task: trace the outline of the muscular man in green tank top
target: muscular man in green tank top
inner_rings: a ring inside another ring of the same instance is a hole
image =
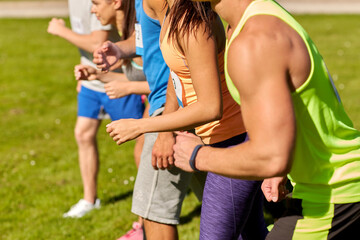
[[[202,143],[194,137],[180,132],[175,147],[175,165],[190,172],[189,158],[197,169],[243,179],[265,179],[263,186],[264,194],[268,201],[279,201],[283,196],[284,175],[288,176],[294,188],[292,197],[293,215],[282,218],[276,222],[273,231],[268,235],[268,239],[352,239],[346,237],[355,235],[356,226],[360,226],[360,132],[353,128],[353,124],[345,112],[343,106],[322,58],[316,47],[305,31],[286,10],[273,0],[211,0],[212,7],[230,24],[227,33],[228,40],[225,57],[225,72],[227,76],[227,83],[231,94],[241,107],[245,126],[249,136],[249,141],[229,149],[215,149],[207,146],[200,148],[195,146]]]

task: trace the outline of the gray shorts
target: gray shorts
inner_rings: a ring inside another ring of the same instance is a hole
[[[152,149],[157,137],[158,133],[145,133],[145,139],[140,163],[134,188],[132,207],[132,212],[146,219],[164,224],[169,224],[174,225],[179,223],[181,208],[183,200],[190,184],[190,186],[200,201],[202,198],[202,193],[207,173],[201,172],[194,174],[183,171],[175,167],[169,170],[155,170],[152,166],[151,162],[152,154]]]

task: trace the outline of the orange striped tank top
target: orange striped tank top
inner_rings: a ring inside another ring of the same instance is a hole
[[[211,144],[223,141],[245,132],[245,130],[241,115],[241,110],[239,105],[234,101],[229,92],[225,81],[224,68],[224,50],[218,54],[218,58],[223,104],[223,117],[219,120],[210,122],[195,128],[196,134],[201,137],[204,143]],[[185,57],[176,47],[172,40],[168,39],[168,28],[162,41],[160,44],[160,48],[162,52],[165,63],[169,66],[179,104],[181,107],[185,107],[194,103],[198,100],[192,82],[190,71]]]

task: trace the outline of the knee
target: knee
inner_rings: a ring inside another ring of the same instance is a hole
[[[74,132],[75,138],[78,145],[90,144],[95,142],[96,138],[96,132],[92,131],[90,131],[87,129],[82,128],[78,127],[75,127]]]

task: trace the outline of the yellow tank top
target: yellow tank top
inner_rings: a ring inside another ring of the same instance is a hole
[[[228,41],[226,49],[228,50],[232,42],[240,33],[247,20],[257,15],[270,15],[278,18],[285,22],[299,34],[307,47],[311,62],[311,72],[306,82],[292,93],[292,98],[296,119],[296,143],[293,155],[293,163],[291,171],[288,176],[294,186],[293,197],[307,200],[313,202],[347,203],[360,201],[360,132],[354,128],[352,123],[345,111],[330,75],[322,58],[315,45],[306,32],[296,21],[293,17],[274,1],[270,0],[254,0],[247,8],[239,23],[235,28],[231,37]],[[227,82],[234,98],[240,105],[240,96],[228,73]],[[227,51],[224,58],[227,59]]]

